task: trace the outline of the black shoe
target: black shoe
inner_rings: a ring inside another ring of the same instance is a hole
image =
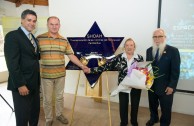
[[[121,125],[120,123],[120,126],[128,126],[126,125]]]
[[[147,120],[146,126],[153,126],[154,124],[159,122],[159,120],[155,121],[149,120],[148,122]]]
[[[128,126],[127,122],[126,124],[120,123],[120,126]]]

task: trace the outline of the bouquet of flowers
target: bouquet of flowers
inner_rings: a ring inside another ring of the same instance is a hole
[[[151,64],[153,62],[136,62],[131,65],[132,66],[128,69],[128,73],[121,83],[119,85],[115,91],[111,92],[111,96],[117,95],[120,92],[125,92],[130,93],[131,89],[132,88],[148,90],[151,90],[152,92],[151,88],[153,84],[155,78],[153,70]]]

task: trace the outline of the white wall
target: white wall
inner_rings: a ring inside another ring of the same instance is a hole
[[[97,22],[105,37],[124,37],[126,38],[131,37],[136,41],[137,47],[137,52],[145,57],[145,52],[148,47],[152,45],[152,33],[157,26],[158,0],[148,0],[144,1],[140,0],[94,0],[58,0],[49,0],[49,16],[54,15],[59,17],[61,21],[61,28],[60,32],[63,36],[68,37],[81,37],[85,36],[94,22],[95,21]],[[187,94],[175,93],[174,100],[173,111],[183,113],[194,115],[194,111],[191,111],[194,103],[192,96]],[[70,93],[74,93],[79,71],[67,71],[65,92]],[[117,85],[117,72],[108,72],[108,78],[110,89],[113,90]],[[85,88],[84,86],[86,81],[83,72],[81,75],[80,84],[78,94],[83,96]],[[148,107],[148,100],[147,91],[143,91],[141,98],[140,106]],[[103,73],[103,96],[106,96],[106,73]],[[111,98],[111,102],[112,101],[118,102],[118,96]],[[121,50],[121,48],[118,49]],[[68,61],[68,59],[65,60]]]
[[[152,40],[151,36],[153,31],[157,26],[157,13],[158,0],[148,0],[144,1],[140,0],[132,1],[134,0],[121,0],[123,1],[115,0],[78,0],[80,1],[74,0],[62,0],[64,1],[56,0],[50,0],[49,3],[50,4],[49,9],[49,14],[54,15],[59,17],[61,21],[61,34],[67,37],[76,37],[80,36],[81,37],[85,36],[88,31],[94,22],[95,21],[97,22],[102,31],[105,36],[116,37],[126,37],[124,38],[131,37],[136,41],[137,45],[137,52],[138,52],[144,55],[145,49],[150,46]]]

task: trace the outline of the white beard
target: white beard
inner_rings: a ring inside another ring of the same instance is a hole
[[[166,42],[163,43],[158,46],[154,43],[153,42],[153,47],[152,51],[153,59],[155,57],[157,49],[159,48],[159,59],[161,57],[163,53],[166,46]]]

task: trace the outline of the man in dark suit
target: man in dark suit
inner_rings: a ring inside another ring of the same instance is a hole
[[[8,90],[12,90],[13,101],[15,110],[16,124],[18,126],[28,126],[28,124],[31,126],[37,126],[39,117],[40,105],[39,89],[40,85],[39,64],[39,53],[38,44],[36,40],[32,34],[31,33],[35,28],[36,23],[37,19],[37,16],[35,12],[31,10],[25,10],[21,15],[21,27],[20,27],[16,30],[10,32],[5,36],[5,40],[4,51],[6,62],[8,69],[9,73],[8,84]],[[29,39],[29,36],[33,38]]]
[[[170,46],[166,44],[166,37],[165,33],[163,29],[158,29],[154,31],[153,36],[153,46],[147,49],[146,56],[146,60],[149,61],[153,61],[152,65],[153,67],[154,72],[158,74],[154,75],[157,77],[154,81],[152,88],[151,88],[154,92],[149,91],[148,93],[149,101],[150,115],[150,119],[146,124],[146,126],[153,126],[155,122],[156,123],[159,122],[158,110],[159,104],[161,108],[160,126],[169,126],[171,121],[171,112],[173,101],[173,96],[174,92],[175,92],[179,77],[180,71],[180,57],[178,49],[174,47]]]

